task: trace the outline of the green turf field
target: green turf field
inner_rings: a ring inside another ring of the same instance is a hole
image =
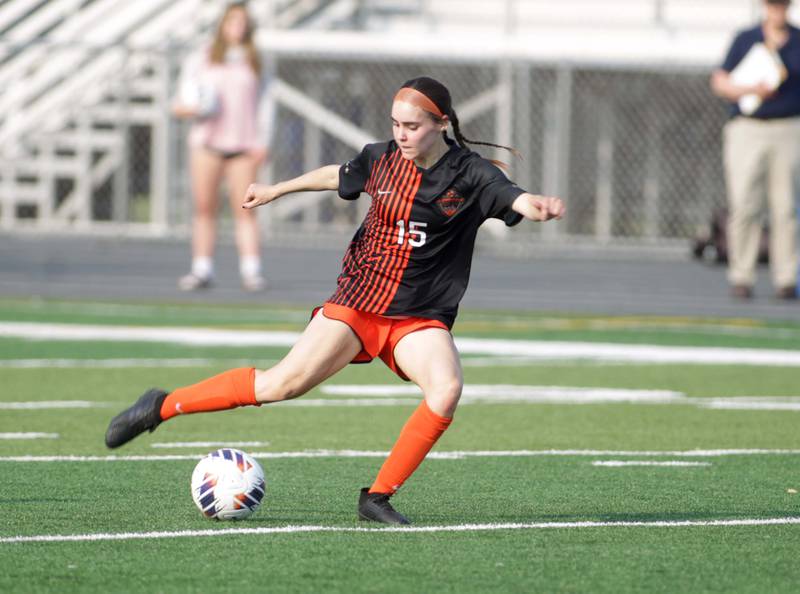
[[[266,367],[288,350],[284,346],[189,345],[165,341],[54,340],[43,324],[300,332],[308,311],[290,308],[1,301],[0,324],[26,322],[46,331],[37,340],[0,332],[0,498],[7,510],[0,525],[0,592],[261,592],[796,592],[800,583],[800,380],[798,365],[607,363],[465,355],[465,396],[454,422],[433,453],[393,501],[414,523],[411,530],[364,526],[354,516],[358,489],[369,484],[418,397],[412,394],[379,395],[381,390],[405,386],[379,363],[351,367],[295,403],[178,418],[113,453],[105,449],[102,438],[109,419],[152,384],[170,389],[249,362]],[[705,320],[633,317],[621,318],[464,311],[455,329],[456,337],[732,349],[800,351],[800,324],[747,320]],[[267,492],[263,507],[248,520],[232,523],[206,521],[192,504],[188,482],[197,458],[214,448],[196,442],[247,442],[267,473]],[[613,389],[630,400],[622,402],[601,395]]]

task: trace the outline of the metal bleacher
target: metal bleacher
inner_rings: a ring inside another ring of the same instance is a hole
[[[165,196],[168,191],[166,131],[169,125],[169,81],[176,67],[169,46],[194,44],[215,23],[225,3],[202,0],[138,0],[124,3],[117,0],[5,0],[0,6],[0,227],[7,230],[33,223],[40,229],[89,228],[95,223],[96,193],[109,184],[126,183],[127,152],[131,150],[127,136],[131,126],[146,126],[149,131],[150,195]],[[268,19],[288,28],[309,19],[332,2],[291,0],[256,0],[249,3],[251,11],[261,19]],[[149,200],[146,225],[157,231],[167,225],[166,200]],[[129,223],[128,205],[119,202],[105,209],[110,213],[101,217],[109,222]]]
[[[90,223],[92,217],[92,193],[121,169],[125,148],[123,128],[109,114],[109,110],[133,110],[126,98],[140,95],[138,118],[155,127],[153,137],[158,138],[158,127],[163,126],[165,98],[151,79],[162,74],[152,60],[136,54],[137,47],[149,47],[167,32],[178,39],[191,37],[204,22],[197,0],[143,0],[122,3],[111,0],[58,0],[32,5],[31,1],[13,0],[1,6],[0,24],[3,28],[0,69],[0,132],[2,227],[9,228],[28,212],[38,221],[53,226]],[[132,77],[118,76],[123,72],[137,74]]]

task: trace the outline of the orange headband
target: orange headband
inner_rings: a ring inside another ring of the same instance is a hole
[[[394,101],[400,101],[408,103],[432,114],[441,119],[446,117],[431,99],[421,92],[415,89],[405,87],[400,89],[394,97]]]

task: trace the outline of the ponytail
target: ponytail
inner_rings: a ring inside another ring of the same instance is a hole
[[[461,133],[459,121],[454,109],[451,107],[448,114],[453,130],[456,142],[463,148],[468,148],[466,144],[473,144],[500,148],[508,151],[517,158],[521,160],[522,156],[520,152],[514,148],[506,146],[488,142],[471,140],[467,138]],[[508,164],[498,160],[490,159],[488,160],[496,165],[505,169],[509,168]],[[446,132],[443,132],[446,138]]]

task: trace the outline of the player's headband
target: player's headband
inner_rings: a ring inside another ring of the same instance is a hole
[[[394,97],[394,101],[400,101],[408,103],[426,111],[443,120],[445,116],[432,100],[420,91],[407,87],[400,89]]]

